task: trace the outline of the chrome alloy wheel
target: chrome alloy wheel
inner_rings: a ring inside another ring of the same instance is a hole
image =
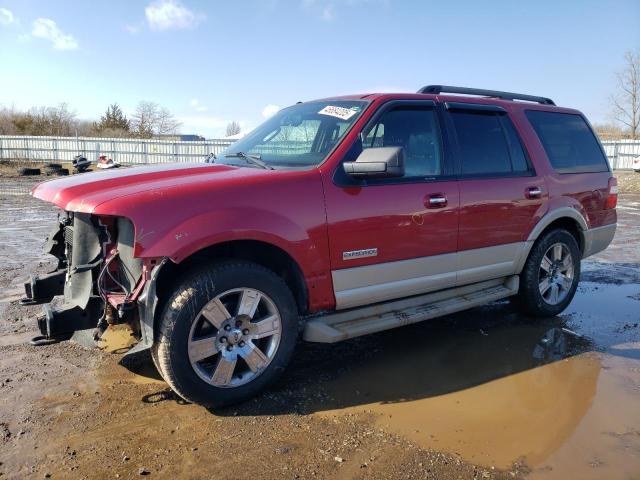
[[[188,340],[188,356],[193,369],[200,378],[211,385],[224,388],[235,387],[248,383],[261,374],[273,359],[278,349],[282,328],[281,317],[275,304],[265,293],[249,288],[238,288],[223,292],[207,303],[198,314],[190,329]]]
[[[545,302],[550,305],[557,305],[563,301],[569,293],[573,284],[574,274],[574,261],[570,251],[566,245],[562,243],[554,243],[546,252],[542,258],[539,274],[539,291]]]

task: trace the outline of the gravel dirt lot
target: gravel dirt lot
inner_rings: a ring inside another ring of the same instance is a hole
[[[52,264],[40,251],[56,213],[54,208],[19,192],[31,184],[0,180],[0,457],[1,478],[136,478],[144,474],[154,478],[522,478],[639,478],[640,459],[640,194],[622,194],[619,203],[619,228],[612,248],[583,263],[582,283],[574,300],[564,315],[538,322],[517,315],[506,301],[467,312],[334,345],[300,344],[290,368],[277,384],[257,398],[236,407],[213,411],[179,401],[159,378],[147,353],[123,358],[128,332],[114,329],[102,349],[87,349],[68,342],[38,348],[25,343],[35,332],[35,318],[41,307],[18,307],[22,283],[30,272],[45,272]]]

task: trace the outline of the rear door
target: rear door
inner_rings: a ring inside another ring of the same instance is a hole
[[[491,105],[448,102],[445,107],[448,126],[454,138],[460,191],[460,204],[458,250],[458,286],[515,273],[516,264],[528,234],[545,209],[548,197],[543,176],[536,172],[513,124],[506,111],[498,106]]]
[[[458,218],[458,186],[444,152],[440,125],[434,101],[392,101],[382,106],[363,130],[361,135],[342,161],[354,161],[364,148],[400,146],[404,148],[406,174],[403,178],[358,180],[348,177],[340,164],[332,177],[324,179],[333,284],[336,296],[337,308],[347,308],[412,295],[455,285]]]

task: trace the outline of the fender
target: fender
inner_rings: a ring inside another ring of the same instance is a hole
[[[149,235],[136,242],[139,247],[138,255],[142,257],[169,257],[174,263],[179,263],[194,253],[209,246],[232,240],[257,240],[272,244],[287,252],[304,270],[303,265],[309,265],[304,251],[316,251],[318,247],[305,229],[290,219],[275,212],[253,207],[249,208],[241,207],[227,208],[221,211],[210,211],[186,219],[181,223],[174,225],[159,235]]]
[[[582,244],[585,244],[585,232],[589,229],[589,225],[584,215],[576,208],[572,206],[563,206],[558,208],[552,209],[545,215],[541,218],[531,231],[521,250],[520,255],[516,263],[516,273],[520,273],[522,270],[535,241],[539,238],[540,234],[552,223],[558,219],[569,218],[575,221],[578,225]]]
[[[544,230],[546,228],[553,222],[561,218],[570,218],[576,221],[580,228],[582,236],[584,232],[589,229],[589,224],[585,218],[576,208],[567,206],[552,210],[541,218],[532,230],[527,239],[527,242],[532,242],[536,240]]]

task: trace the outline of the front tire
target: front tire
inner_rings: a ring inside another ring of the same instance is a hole
[[[531,250],[520,277],[520,286],[517,298],[517,303],[523,313],[537,317],[549,317],[557,315],[563,311],[572,300],[578,285],[580,274],[580,263],[581,255],[575,237],[565,230],[559,229],[550,231],[538,239]]]
[[[289,361],[297,341],[298,327],[298,315],[293,295],[283,280],[272,271],[251,262],[234,261],[216,264],[187,276],[181,281],[168,301],[159,320],[158,332],[152,354],[162,376],[176,393],[188,401],[210,407],[219,407],[243,401],[255,395],[279,376]]]

